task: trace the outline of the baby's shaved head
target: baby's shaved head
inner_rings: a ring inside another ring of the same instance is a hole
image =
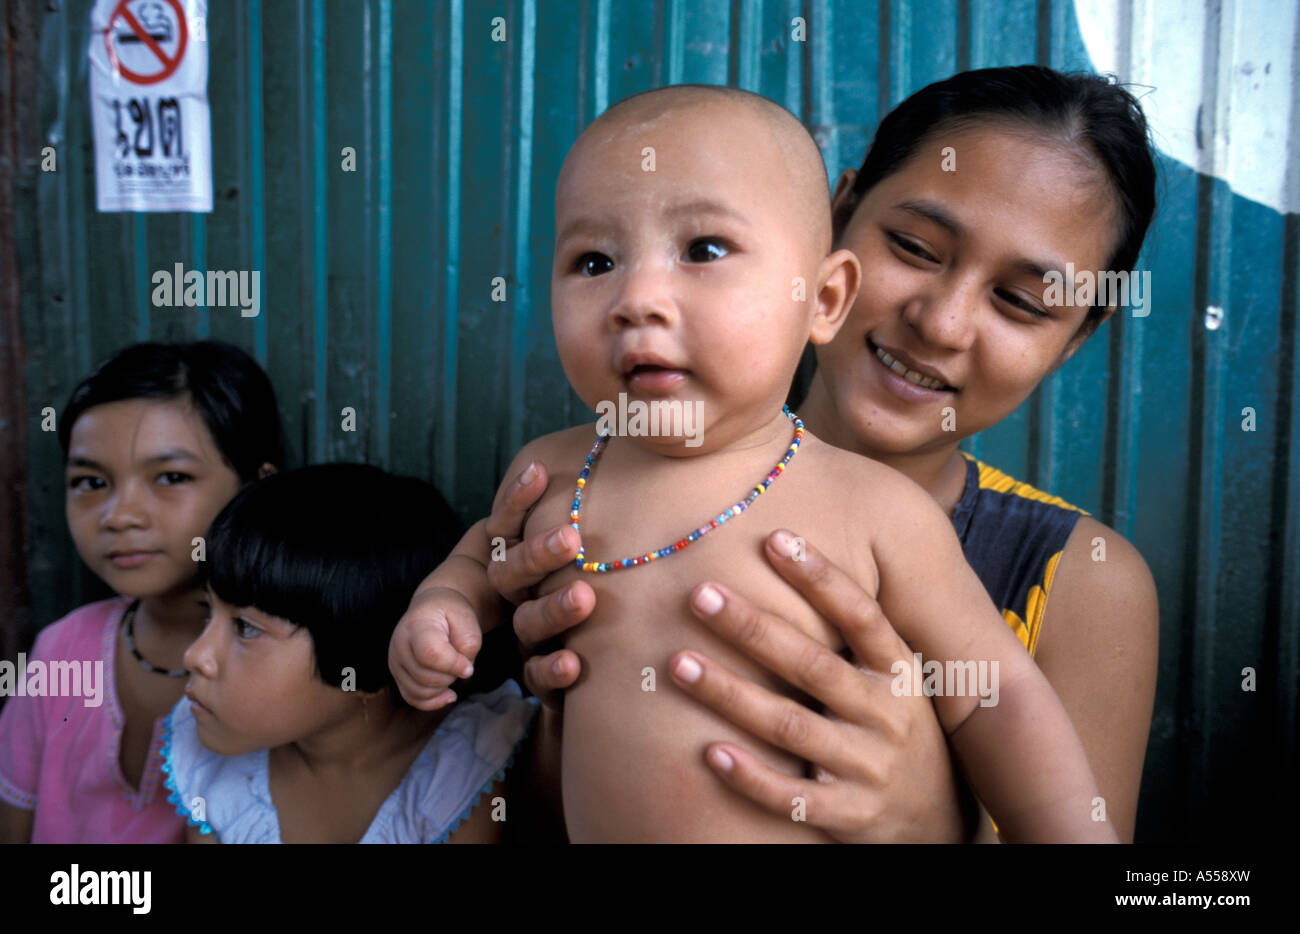
[[[851,251],[831,249],[830,199],[824,166],[817,145],[796,118],[771,101],[737,89],[689,85],[651,91],[623,100],[593,121],[570,150],[557,181],[551,291],[552,316],[561,363],[577,395],[592,408],[623,393],[696,398],[713,413],[708,444],[724,443],[741,424],[769,422],[784,436],[785,424],[774,421],[807,344],[830,341],[853,303],[860,267]]]
[[[639,93],[612,105],[583,132],[570,154],[561,173],[561,190],[565,173],[579,151],[593,140],[604,140],[625,129],[636,128],[651,132],[675,117],[689,113],[705,113],[712,124],[753,135],[754,145],[736,153],[737,171],[756,168],[754,160],[762,161],[763,175],[770,175],[780,190],[771,191],[772,197],[781,199],[784,216],[808,237],[808,244],[824,255],[831,249],[830,196],[825,168],[818,146],[799,120],[777,103],[751,92],[729,87],[705,85],[678,85]]]

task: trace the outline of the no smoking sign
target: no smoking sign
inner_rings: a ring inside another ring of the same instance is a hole
[[[207,91],[209,49],[206,34],[208,0],[95,0],[90,16],[89,64],[98,210],[103,211],[181,211],[208,212],[212,211],[211,125]]]
[[[188,41],[188,30],[184,13],[178,0],[121,0],[114,9],[104,38],[109,58],[115,70],[127,80],[138,85],[151,85],[163,81],[175,73],[183,58]]]

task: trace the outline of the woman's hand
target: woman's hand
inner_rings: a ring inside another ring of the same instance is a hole
[[[912,653],[888,623],[874,599],[812,547],[805,545],[798,561],[782,553],[777,544],[790,534],[778,531],[768,538],[766,552],[775,569],[841,632],[861,667],[855,667],[783,620],[755,608],[742,597],[721,586],[702,584],[692,593],[692,607],[704,625],[825,706],[827,714],[818,713],[732,673],[697,651],[682,651],[673,658],[670,670],[678,686],[727,720],[767,742],[811,762],[811,779],[797,779],[778,773],[732,743],[715,743],[705,752],[708,763],[734,790],[773,812],[789,816],[795,796],[804,798],[807,820],[844,842],[961,842],[963,825],[952,761],[932,704],[925,696],[895,697],[890,689],[894,661],[911,664]],[[521,600],[540,579],[576,559],[578,534],[565,524],[521,542],[524,518],[548,485],[544,466],[531,463],[488,521],[488,534],[508,541],[506,560],[489,565],[489,579],[506,600]],[[533,655],[547,642],[586,619],[595,607],[595,592],[581,580],[545,597],[520,603],[514,617],[515,632],[529,657],[524,666],[525,685],[550,708],[560,709],[565,689],[581,674],[578,656],[569,650]],[[709,585],[722,600],[717,603],[703,598]]]
[[[770,563],[830,623],[837,627],[851,650],[858,668],[782,619],[758,609],[732,591],[716,583],[702,583],[691,593],[691,608],[706,626],[798,689],[825,705],[824,715],[740,677],[697,651],[681,651],[673,657],[669,670],[677,685],[721,716],[762,740],[810,762],[810,778],[796,778],[777,772],[734,743],[712,743],[706,750],[706,762],[734,790],[775,814],[790,816],[794,798],[803,798],[806,820],[844,842],[962,842],[963,824],[956,781],[945,738],[930,700],[923,696],[895,696],[891,688],[894,663],[912,664],[912,652],[888,623],[876,601],[818,551],[807,544],[797,551],[792,533],[778,531],[769,536],[765,550]]]
[[[542,532],[526,542],[521,540],[527,514],[541,497],[549,481],[544,465],[533,462],[523,471],[487,521],[486,530],[489,538],[502,537],[508,544],[504,561],[491,561],[488,566],[488,581],[507,601],[517,604],[514,616],[514,630],[527,657],[523,672],[526,687],[547,706],[556,711],[563,706],[563,691],[576,681],[581,670],[577,654],[564,649],[543,655],[537,654],[544,644],[586,619],[595,607],[595,592],[584,581],[577,581],[543,598],[525,600],[529,590],[549,574],[575,561],[579,546],[579,535],[568,524]]]

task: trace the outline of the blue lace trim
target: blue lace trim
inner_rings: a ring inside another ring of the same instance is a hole
[[[502,780],[513,765],[520,747],[530,736],[538,715],[537,704],[527,726],[515,745],[506,761],[475,795],[470,803],[446,831],[435,840],[433,844],[444,844],[449,838],[478,805],[485,794],[498,782]],[[164,724],[162,753],[163,761],[164,786],[170,793],[166,801],[175,806],[177,814],[185,818],[189,826],[199,827],[201,834],[210,834],[215,831],[208,822],[195,820],[183,803],[173,775],[170,756],[170,748],[172,736],[172,716],[169,714]]]
[[[433,845],[446,843],[449,838],[478,805],[483,797],[495,784],[503,779],[506,773],[512,766],[521,745],[527,740],[538,717],[538,704],[533,703],[533,714],[530,718],[527,726],[515,745],[506,761],[475,795],[470,803],[446,831],[430,844]]]
[[[171,792],[166,800],[174,806],[178,815],[185,818],[189,826],[194,826],[199,828],[201,834],[206,835],[214,832],[212,826],[206,821],[195,820],[184,805],[174,779],[170,756],[170,748],[172,736],[172,714],[169,714],[164,724],[162,753],[163,761],[161,769],[164,774],[164,787]]]

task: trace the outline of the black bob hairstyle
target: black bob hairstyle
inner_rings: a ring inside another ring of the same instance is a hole
[[[447,557],[464,532],[459,519],[434,486],[416,478],[399,477],[365,464],[338,463],[309,466],[269,476],[246,487],[225,506],[208,531],[207,561],[200,564],[201,578],[223,602],[239,607],[253,607],[307,629],[313,640],[317,673],[325,683],[341,688],[346,667],[354,670],[356,690],[371,692],[390,686],[394,704],[403,703],[388,668],[388,647],[393,631],[422,580]]]
[[[187,396],[204,422],[223,457],[245,485],[257,478],[261,465],[284,466],[282,431],[275,395],[269,378],[253,358],[237,347],[216,340],[187,343],[137,343],[124,348],[97,366],[73,391],[58,423],[58,435],[66,460],[73,426],[83,412],[98,405],[140,398],[166,400]]]
[[[864,195],[879,182],[901,169],[923,144],[944,133],[990,122],[1000,122],[1054,135],[1062,141],[1084,148],[1102,170],[1119,204],[1118,239],[1104,269],[1114,271],[1133,270],[1156,208],[1156,170],[1150,151],[1148,127],[1141,106],[1129,91],[1101,75],[1085,73],[1063,73],[1042,66],[1028,65],[965,71],[926,86],[903,101],[883,118],[852,187],[852,197],[834,217],[834,232],[838,239]],[[1091,308],[1085,327],[1095,329],[1105,308]]]

